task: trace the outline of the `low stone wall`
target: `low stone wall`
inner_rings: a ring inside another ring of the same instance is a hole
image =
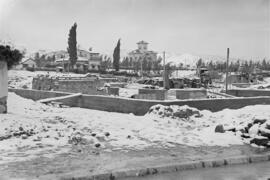
[[[173,95],[175,96],[174,99],[206,99],[207,97],[207,93],[206,89],[203,89],[192,88],[188,89],[172,89],[168,91],[169,90],[157,89],[139,89],[139,93],[136,97],[136,98],[141,99],[160,100],[168,100],[170,95],[171,96]]]
[[[177,89],[175,90],[176,92],[176,99],[206,99],[207,97],[207,93],[206,89]]]
[[[63,92],[51,91],[34,90],[26,89],[19,89],[9,88],[9,92],[13,92],[20,96],[24,97],[25,98],[34,100],[34,101],[47,98],[58,97],[62,96],[71,95],[72,93]]]
[[[44,90],[48,91],[52,90],[56,91],[69,92],[76,93],[80,92],[84,94],[100,95],[104,95],[108,93],[104,90],[101,90],[101,89],[107,81],[102,79],[102,80],[97,79],[93,78],[77,78],[72,79],[64,78],[55,78],[45,77],[46,76],[42,77],[33,78],[32,87],[32,89],[40,90]]]
[[[249,97],[264,96],[270,96],[270,90],[257,90],[253,89],[255,90],[247,89],[232,89],[234,90],[229,90],[228,89],[227,94],[239,97]]]
[[[166,99],[166,94],[167,90],[159,89],[140,89],[138,90],[139,96],[138,94],[137,98],[142,99],[149,99],[164,100]]]
[[[39,78],[34,77],[32,81],[32,89],[41,90],[49,90],[47,91],[54,89],[55,89],[55,85],[57,80],[52,78],[50,78],[43,76],[45,77],[37,77]]]
[[[104,86],[104,83],[100,81],[96,80],[59,80],[58,83],[59,83],[57,88],[54,90],[59,91],[76,93],[80,92],[84,94],[100,95],[104,95],[107,94],[104,90],[100,90],[98,89]]]
[[[213,112],[219,111],[227,108],[232,109],[236,109],[244,107],[244,106],[260,104],[270,104],[270,97],[255,97],[239,98],[217,99],[186,100],[163,101],[161,100],[145,100],[115,97],[96,95],[85,95],[68,99],[61,100],[61,102],[69,106],[73,106],[92,109],[112,112],[131,113],[138,115],[144,115],[148,111],[150,107],[157,104],[168,105],[187,105],[191,107],[194,107],[200,110],[209,110]],[[23,89],[9,89],[10,92],[14,92],[19,95],[23,97],[31,99],[36,100],[53,97],[57,97],[71,94],[69,93],[60,92],[46,91],[31,90]]]

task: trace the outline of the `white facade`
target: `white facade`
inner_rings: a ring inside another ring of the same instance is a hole
[[[91,70],[99,70],[102,58],[101,57],[99,53],[90,52],[85,50],[77,50],[77,54],[78,58],[76,64],[75,69],[86,70],[86,69]],[[61,65],[59,66],[64,66],[64,64],[68,64],[69,62],[69,55],[67,54],[66,53],[64,58],[58,58],[55,60],[56,64]]]
[[[144,41],[141,41],[137,43],[138,48],[137,49],[132,51],[129,54],[128,52],[128,57],[132,59],[133,60],[141,60],[145,58],[146,57],[147,59],[151,59],[152,61],[156,61],[157,59],[157,53],[153,51],[149,51],[148,48],[148,43]]]
[[[91,51],[89,61],[89,70],[93,69],[94,70],[98,70],[100,69],[101,61],[102,60],[100,54],[98,53],[92,53]]]
[[[148,43],[144,41],[141,41],[137,43],[138,47],[138,50],[141,52],[147,52],[148,50],[148,46],[147,48],[148,44]]]

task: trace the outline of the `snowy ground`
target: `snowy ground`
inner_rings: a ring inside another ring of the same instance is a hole
[[[66,152],[74,145],[92,144],[93,147],[102,148],[110,150],[116,149],[123,150],[136,149],[141,150],[147,147],[172,147],[176,145],[182,144],[190,146],[227,146],[235,144],[242,144],[246,141],[237,133],[227,131],[224,133],[215,133],[215,128],[217,124],[223,124],[225,128],[241,126],[246,123],[257,117],[262,117],[269,120],[270,118],[269,105],[262,105],[250,106],[237,110],[230,110],[226,109],[222,111],[214,113],[207,111],[202,111],[186,106],[175,106],[167,107],[159,105],[154,106],[145,116],[136,116],[132,114],[125,114],[100,111],[80,108],[60,108],[46,105],[18,96],[13,93],[9,93],[8,106],[8,114],[0,114],[0,162],[19,161],[42,155],[43,156],[52,156],[58,153]]]

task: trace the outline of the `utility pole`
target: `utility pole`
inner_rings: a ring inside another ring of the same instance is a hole
[[[229,48],[227,48],[227,57],[226,70],[226,92],[225,90],[226,94],[228,90],[228,71],[229,57]]]
[[[163,84],[164,90],[166,87],[166,72],[165,59],[165,50],[163,53]]]
[[[143,58],[141,58],[141,76],[143,79],[143,64],[142,66],[143,62]]]
[[[62,73],[65,72],[64,59],[64,57],[62,61],[62,66],[63,68]]]

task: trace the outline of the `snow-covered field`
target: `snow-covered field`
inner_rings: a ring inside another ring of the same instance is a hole
[[[233,126],[238,128],[257,118],[257,117],[267,119],[269,124],[270,114],[270,105],[262,105],[250,106],[236,110],[232,110],[226,109],[222,111],[214,113],[206,110],[202,111],[186,106],[172,106],[168,107],[160,105],[153,106],[145,116],[136,116],[132,114],[125,114],[108,112],[79,108],[62,108],[46,105],[23,98],[13,93],[9,93],[8,104],[8,114],[0,114],[0,162],[17,161],[39,156],[52,156],[55,154],[68,151],[74,145],[90,145],[96,148],[103,148],[109,150],[114,150],[143,149],[150,146],[163,147],[170,147],[181,144],[192,146],[227,146],[235,144],[242,144],[249,141],[242,138],[238,132],[227,131],[223,133],[215,133],[216,125],[223,124],[225,129]]]

